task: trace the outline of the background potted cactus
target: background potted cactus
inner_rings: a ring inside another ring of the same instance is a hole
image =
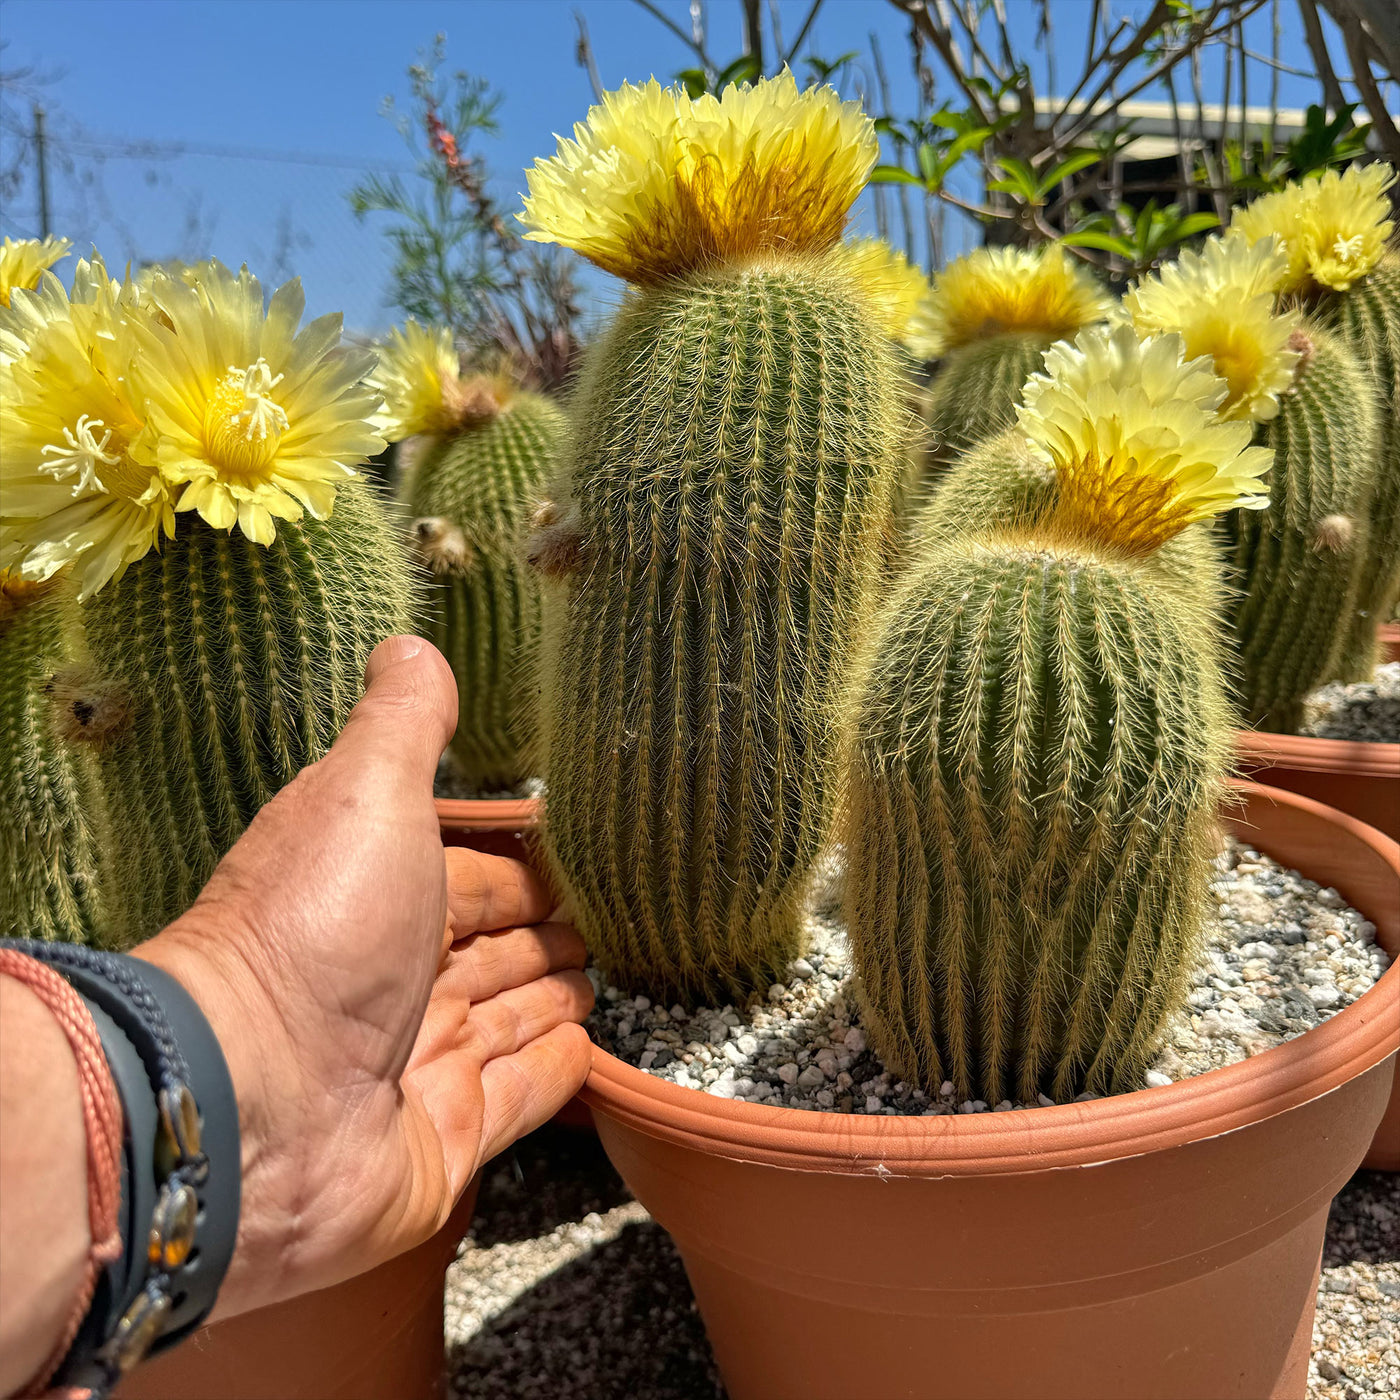
[[[1398,975],[1298,1044],[1162,1089],[1139,1089],[1145,1050],[1180,997],[1197,939],[1231,736],[1215,617],[1221,595],[1205,519],[1230,506],[1266,507],[1258,479],[1272,457],[1249,423],[1216,415],[1230,389],[1203,360],[1182,361],[1180,338],[1101,330],[1051,352],[1014,429],[950,471],[987,462],[977,512],[932,523],[885,606],[879,515],[896,497],[898,369],[884,338],[903,325],[838,244],[842,216],[873,153],[868,124],[831,94],[776,81],[695,100],[651,86],[612,93],[531,177],[530,224],[633,282],[583,372],[577,435],[530,551],[546,574],[547,848],[601,969],[620,986],[681,1002],[762,994],[801,946],[800,897],[847,788],[848,920],[874,1033],[908,1074],[1071,1097],[1085,1084],[1127,1091],[1098,1101],[976,1117],[860,1118],[704,1098],[598,1051],[586,1095],[609,1153],[641,1200],[676,1235],[731,1395],[1028,1393],[1121,1396],[1128,1374],[1169,1395],[1290,1394],[1300,1385],[1326,1201],[1361,1158],[1390,1091]],[[1347,855],[1320,868],[1398,939],[1388,908],[1400,870],[1394,843],[1305,803],[1251,789],[1245,814],[1282,855],[1298,859],[1295,822]],[[959,1355],[930,1367],[921,1337],[933,1316],[958,1318]],[[1276,1172],[1281,1133],[1309,1145],[1297,1171]]]
[[[1231,302],[1228,317],[1197,314],[1201,353],[1219,354],[1251,343],[1228,318],[1243,312],[1261,327],[1270,299],[1286,308],[1271,321],[1276,334],[1290,317],[1298,356],[1291,384],[1279,395],[1280,413],[1261,431],[1278,449],[1270,510],[1256,520],[1229,526],[1231,561],[1242,597],[1234,618],[1249,719],[1271,733],[1243,736],[1244,766],[1266,780],[1344,808],[1394,836],[1400,835],[1400,746],[1294,735],[1304,694],[1323,682],[1368,680],[1382,655],[1380,633],[1400,597],[1400,441],[1396,425],[1400,394],[1400,261],[1386,243],[1393,229],[1386,192],[1395,179],[1390,167],[1379,163],[1311,177],[1258,200],[1236,214],[1225,242],[1275,248],[1251,289],[1216,281],[1214,288]],[[1185,280],[1209,294],[1199,271]],[[1185,309],[1179,302],[1166,315],[1178,319]]]
[[[354,467],[384,444],[371,421],[381,397],[364,383],[375,357],[342,346],[338,315],[301,327],[301,287],[288,283],[267,301],[256,278],[213,263],[116,282],[96,257],[78,264],[70,293],[50,274],[33,291],[13,289],[0,316],[0,705],[5,807],[0,816],[0,927],[9,932],[130,946],[184,911],[257,809],[305,765],[323,756],[360,695],[368,654],[383,637],[408,629],[416,586],[400,523]],[[124,1396],[290,1396],[424,1393],[442,1372],[442,1278],[470,1214],[470,1191],[451,1227],[405,1257],[334,1289],[216,1326],[122,1388]]]
[[[447,657],[459,684],[459,721],[447,761],[453,786],[482,796],[444,796],[437,805],[447,839],[504,854],[524,855],[522,836],[537,820],[537,802],[529,796],[485,796],[519,787],[531,774],[530,752],[537,711],[534,665],[540,626],[539,581],[525,560],[525,536],[564,442],[565,416],[553,401],[522,386],[507,368],[463,375],[450,331],[409,324],[383,344],[374,381],[386,400],[379,420],[390,440],[414,439],[397,486],[411,548],[428,578],[419,614],[420,629]]]

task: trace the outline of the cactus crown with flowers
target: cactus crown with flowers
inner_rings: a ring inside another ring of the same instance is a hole
[[[261,546],[273,543],[277,521],[331,513],[337,487],[385,443],[369,423],[380,397],[363,383],[375,357],[341,346],[341,317],[324,316],[299,329],[305,303],[299,282],[287,283],[265,304],[261,284],[245,268],[235,273],[216,262],[115,281],[97,257],[79,264],[70,293],[49,273],[34,291],[16,290],[0,318],[0,564],[38,581],[69,565],[85,599],[175,532],[176,514],[192,510],[218,530],[238,530]]]

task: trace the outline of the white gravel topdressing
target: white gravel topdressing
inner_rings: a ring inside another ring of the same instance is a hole
[[[722,1097],[801,1109],[870,1114],[948,1114],[1030,1108],[1037,1104],[958,1101],[949,1082],[932,1096],[893,1077],[868,1044],[852,989],[847,940],[839,918],[839,883],[832,869],[816,891],[810,925],[810,950],[791,965],[788,981],[769,987],[766,999],[742,1008],[684,1010],[653,1005],[647,996],[628,997],[591,970],[599,996],[589,1027],[600,1046],[627,1062],[669,1081]],[[1373,986],[1390,962],[1369,922],[1338,895],[1232,840],[1218,858],[1212,890],[1218,902],[1188,1007],[1171,1022],[1144,1088],[1170,1083],[1240,1060],[1293,1038],[1345,1007]]]
[[[1367,742],[1400,743],[1400,662],[1391,662],[1377,667],[1374,680],[1347,685],[1333,684],[1322,688],[1309,697],[1302,733],[1312,737]]]

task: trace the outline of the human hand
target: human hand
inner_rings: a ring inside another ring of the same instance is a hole
[[[367,690],[326,759],[305,770],[259,813],[187,913],[135,952],[176,976],[196,998],[221,1041],[239,1100],[244,1176],[238,1242],[215,1315],[221,1318],[343,1280],[420,1243],[442,1225],[477,1166],[552,1115],[583,1084],[590,1048],[580,1022],[592,1003],[582,943],[568,926],[543,923],[552,906],[547,890],[520,862],[442,846],[431,794],[436,763],[455,726],[455,685],[443,657],[419,638],[397,637],[380,644],[367,665]]]

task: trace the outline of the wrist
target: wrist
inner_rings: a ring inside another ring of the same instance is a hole
[[[0,1019],[4,1027],[4,1071],[0,1078],[0,1114],[9,1129],[0,1136],[0,1180],[21,1184],[0,1194],[0,1393],[9,1394],[36,1375],[55,1351],[83,1286],[91,1242],[88,1221],[87,1146],[77,1062],[66,1035],[54,1014],[34,992],[9,976],[0,976]]]
[[[189,913],[131,952],[132,956],[152,964],[177,980],[198,1004],[221,1046],[238,1105],[241,1169],[240,1218],[235,1248],[212,1319],[216,1321],[274,1302],[282,1296],[287,1257],[296,1251],[297,1215],[296,1165],[288,1161],[276,1129],[279,1101],[288,1101],[294,1114],[304,1106],[295,1059],[280,1015],[266,988],[223,932],[204,927]]]

